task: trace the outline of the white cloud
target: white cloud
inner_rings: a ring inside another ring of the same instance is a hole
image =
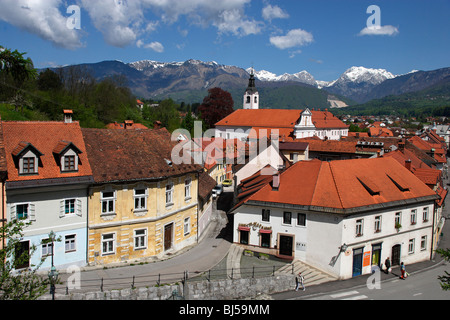
[[[367,27],[361,30],[359,34],[357,34],[361,36],[368,35],[384,35],[393,36],[399,33],[399,29],[395,27],[390,25],[384,25],[386,26],[372,27]]]
[[[252,34],[256,34],[260,33],[262,28],[261,23],[254,20],[246,20],[238,9],[226,11],[219,15],[218,21],[213,23],[218,29],[220,33],[229,33],[233,34],[237,36],[246,36]]]
[[[271,21],[276,18],[283,19],[289,18],[289,14],[282,10],[280,7],[276,6],[267,5],[267,6],[263,8],[262,13],[263,18],[266,20]]]
[[[280,49],[287,49],[295,47],[299,47],[307,45],[314,41],[313,35],[305,30],[299,29],[293,29],[288,32],[285,36],[276,36],[270,37],[270,43]]]
[[[28,32],[36,35],[43,39],[51,42],[57,46],[69,49],[74,49],[82,47],[83,45],[80,39],[82,31],[75,29],[71,29],[67,27],[67,20],[71,14],[65,15],[65,9],[62,14],[58,9],[63,4],[61,0],[36,0],[32,1],[22,0],[2,0],[0,14],[0,19],[10,24]]]

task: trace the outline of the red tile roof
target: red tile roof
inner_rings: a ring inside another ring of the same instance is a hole
[[[437,198],[436,193],[428,187],[408,170],[392,158],[377,158],[373,159],[362,159],[322,162],[318,160],[298,162],[282,173],[280,177],[280,185],[278,191],[273,190],[270,182],[243,202],[267,202],[303,206],[309,206],[316,209],[346,212],[350,209],[360,209],[365,210],[371,207],[389,203],[395,203],[418,198],[433,200]]]
[[[278,109],[239,109],[234,112],[217,123],[216,126],[230,126],[243,127],[266,128],[289,128],[293,131],[293,128],[298,122],[301,116],[302,110]],[[349,128],[342,121],[337,118],[329,111],[312,111],[312,120],[317,129],[324,128]]]
[[[156,130],[125,130],[103,129],[84,129],[83,127],[82,131],[92,169],[93,176],[96,183],[102,183],[118,181],[152,180],[156,180],[194,172],[200,172],[203,167],[193,164],[192,159],[187,158],[181,164],[177,164],[172,161],[172,151],[177,143],[172,141],[170,133],[164,128]]]
[[[91,176],[92,172],[87,156],[85,145],[79,124],[78,122],[68,123],[58,122],[16,121],[4,121],[2,124],[6,158],[8,171],[8,177],[7,181],[21,181],[45,179],[66,178],[74,177]],[[41,153],[40,160],[41,166],[39,166],[37,175],[20,175],[15,163],[14,155],[20,153],[26,145],[31,145]],[[58,162],[54,155],[55,148],[60,149],[62,140],[71,143],[80,151],[79,160],[78,172],[62,172]]]

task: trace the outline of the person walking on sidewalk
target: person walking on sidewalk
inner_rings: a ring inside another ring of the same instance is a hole
[[[401,262],[400,271],[401,269],[401,276],[400,278],[404,280],[405,280],[407,275],[405,266],[403,262]]]
[[[304,292],[306,289],[304,285],[304,278],[300,271],[296,278],[296,289],[295,289],[297,292],[300,286],[301,285],[303,289]]]
[[[385,271],[386,274],[389,274],[391,268],[391,264],[390,259],[388,256],[385,261],[385,266],[386,270]]]

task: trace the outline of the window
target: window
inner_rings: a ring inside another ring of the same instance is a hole
[[[185,199],[190,199],[191,197],[191,190],[192,180],[193,179],[189,178],[185,180]]]
[[[413,210],[411,210],[411,214],[410,217],[411,221],[411,225],[415,225],[417,222],[417,210],[415,209]]]
[[[103,214],[115,213],[115,192],[113,191],[105,191],[101,192],[102,211],[102,215]]]
[[[17,205],[16,208],[17,219],[23,220],[21,219],[27,219],[28,217],[28,211],[29,205],[27,204],[19,204],[21,205]]]
[[[148,248],[147,247],[147,229],[137,229],[139,230],[134,230],[134,246],[135,250],[144,249]]]
[[[270,210],[266,209],[262,209],[262,221],[267,222],[271,221],[270,220]]]
[[[292,214],[291,212],[283,212],[283,223],[285,224],[289,224],[289,225],[291,224]]]
[[[114,254],[115,250],[115,234],[113,233],[109,233],[111,234],[103,234],[102,237],[102,255]]]
[[[397,212],[396,214],[395,212],[395,228],[401,227],[401,212]]]
[[[408,248],[408,252],[409,254],[413,254],[415,249],[415,239],[410,239],[409,241]]]
[[[300,226],[306,226],[306,214],[301,213],[297,213],[297,225]]]
[[[66,235],[65,238],[65,252],[72,252],[76,251],[76,235]]]
[[[42,240],[42,257],[51,256],[53,252],[53,244],[49,238]]]
[[[427,248],[427,236],[422,236],[421,239],[421,251],[426,250]]]
[[[65,200],[65,214],[74,214],[75,212],[75,199],[67,199],[69,200]]]
[[[381,216],[375,216],[375,222],[374,227],[375,233],[380,232],[381,232]]]
[[[271,234],[269,233],[262,233],[260,234],[261,240],[261,247],[266,248],[270,248],[270,242]]]
[[[76,169],[75,160],[75,156],[73,155],[67,155],[69,156],[64,156],[64,171],[75,171]]]
[[[429,218],[429,209],[428,207],[424,207],[423,210],[423,222],[428,222]]]
[[[184,234],[185,236],[189,234],[190,232],[190,217],[184,219]]]
[[[357,237],[362,236],[363,234],[363,219],[360,219],[356,220],[356,228],[355,232]]]
[[[170,184],[166,185],[166,205],[170,205],[173,204],[173,198],[174,186],[173,184]]]
[[[143,189],[134,189],[134,210],[146,210],[147,208],[147,189],[145,188],[141,188]]]
[[[33,157],[24,157],[23,160],[23,166],[22,173],[25,174],[35,173],[35,158]]]

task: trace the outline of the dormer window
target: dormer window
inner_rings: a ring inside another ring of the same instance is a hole
[[[39,160],[43,154],[30,143],[26,142],[20,142],[18,146],[12,151],[13,158],[20,175],[27,175],[38,174]]]
[[[78,167],[80,163],[79,158],[79,154],[82,153],[72,142],[60,141],[56,147],[54,148],[53,152],[60,168],[61,168],[61,172],[74,172],[78,171]]]

